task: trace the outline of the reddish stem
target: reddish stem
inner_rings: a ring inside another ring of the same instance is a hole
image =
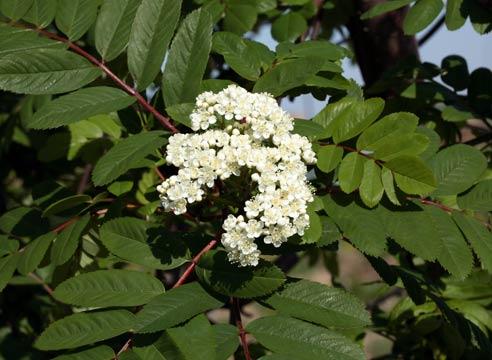
[[[78,219],[78,216],[76,216],[64,222],[52,230],[53,232],[58,233],[60,232],[69,226]]]
[[[52,296],[53,292],[53,290],[49,285],[44,282],[44,280],[32,272],[27,275],[30,277],[40,284],[47,293],[51,296]]]
[[[453,209],[440,203],[426,199],[418,198],[417,200],[421,202],[422,204],[434,206],[439,208],[445,211],[450,213],[454,211],[456,209]],[[408,197],[408,199],[415,199],[417,198]]]
[[[239,335],[244,354],[246,360],[251,360],[251,356],[249,350],[248,344],[246,336],[247,335],[242,324],[241,315],[241,310],[239,302],[237,298],[232,298],[232,306],[231,311],[233,311],[234,317],[235,322],[239,332]]]
[[[201,257],[204,254],[213,248],[217,244],[217,240],[214,239],[207,244],[192,260],[191,264],[188,265],[188,266],[182,275],[174,285],[173,288],[176,288],[184,284],[193,271]]]
[[[136,98],[139,104],[156,118],[162,125],[173,133],[178,133],[179,131],[171,122],[169,118],[163,115],[148,102],[144,98],[138,91],[126,83],[110,70],[104,63],[93,56],[77,45],[73,43],[68,39],[51,32],[42,29],[21,25],[16,23],[12,23],[13,26],[25,28],[35,31],[44,36],[51,39],[62,42],[68,45],[68,47],[76,53],[84,57],[93,64],[98,67],[122,89],[130,95]]]

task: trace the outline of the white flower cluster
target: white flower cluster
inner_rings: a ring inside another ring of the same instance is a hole
[[[233,175],[250,176],[257,186],[257,193],[245,203],[244,215],[229,215],[223,225],[222,243],[227,251],[230,261],[238,263],[242,266],[257,265],[260,253],[254,239],[262,237],[264,242],[278,247],[295,233],[302,235],[309,224],[309,217],[306,212],[307,204],[313,200],[312,191],[306,179],[307,165],[317,161],[307,138],[291,132],[293,128],[293,118],[282,110],[272,96],[266,93],[255,94],[235,85],[231,85],[218,93],[204,92],[197,97],[195,110],[191,115],[192,129],[202,133],[173,135],[169,140],[166,161],[180,168],[177,175],[172,176],[157,187],[164,209],[179,214],[187,212],[187,205],[203,199],[206,187],[213,187],[216,179],[226,180]]]

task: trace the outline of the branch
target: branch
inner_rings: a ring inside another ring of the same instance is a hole
[[[488,132],[470,140],[464,142],[464,144],[471,145],[476,145],[487,142],[491,142],[489,141],[492,140],[492,132]]]
[[[28,29],[36,32],[48,38],[67,44],[69,48],[89,61],[93,64],[101,69],[108,77],[112,79],[115,84],[130,95],[136,98],[137,102],[157,119],[161,124],[164,127],[173,133],[178,133],[179,131],[171,122],[169,118],[163,115],[148,102],[144,98],[138,91],[126,83],[115,74],[102,62],[77,45],[73,43],[68,39],[51,32],[41,29],[17,23],[8,23],[11,25],[16,27]]]
[[[445,16],[443,15],[434,25],[433,27],[429,29],[429,30],[422,38],[418,40],[418,45],[421,46],[425,44],[440,28],[445,22]]]
[[[44,282],[44,280],[35,274],[31,272],[27,275],[30,277],[40,284],[47,293],[51,296],[53,295],[53,290],[49,285]]]
[[[231,312],[235,321],[235,323],[238,329],[240,339],[244,354],[245,360],[252,360],[249,350],[248,344],[246,336],[246,332],[243,327],[241,317],[241,311],[239,302],[237,298],[231,298]]]
[[[184,284],[193,271],[201,257],[204,254],[213,248],[214,248],[218,241],[214,239],[207,244],[192,260],[191,264],[189,264],[183,274],[174,285],[173,288],[176,288]]]

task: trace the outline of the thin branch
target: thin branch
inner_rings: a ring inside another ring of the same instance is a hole
[[[48,284],[44,282],[44,280],[37,275],[31,272],[27,275],[30,277],[40,284],[47,293],[51,296],[53,295],[53,290]]]
[[[246,336],[246,332],[242,324],[241,315],[241,310],[239,302],[237,298],[231,298],[231,311],[233,315],[234,320],[239,332],[239,335],[244,354],[245,360],[252,360],[249,350],[248,344]]]
[[[492,132],[488,132],[470,140],[464,142],[464,144],[471,145],[476,145],[487,142],[487,143],[491,141],[492,139]]]
[[[192,261],[185,270],[183,274],[174,285],[173,288],[176,288],[184,284],[193,271],[201,257],[204,254],[213,248],[214,248],[218,241],[214,239],[207,244],[192,260]]]
[[[88,182],[89,182],[90,174],[93,168],[93,165],[91,164],[86,164],[85,168],[84,166],[84,171],[79,183],[77,190],[77,194],[82,194],[86,190]]]
[[[132,338],[129,338],[122,347],[117,353],[115,357],[116,360],[118,360],[120,355],[126,351],[127,351],[131,344],[132,340]]]
[[[10,25],[21,28],[32,30],[48,38],[67,44],[69,48],[89,61],[93,64],[101,69],[108,77],[112,79],[114,83],[130,95],[136,98],[136,99],[141,106],[150,113],[160,122],[162,126],[166,128],[173,133],[178,133],[179,131],[171,122],[169,118],[163,115],[148,102],[144,98],[138,91],[126,83],[115,74],[102,62],[77,45],[72,42],[68,39],[51,32],[41,29],[17,23],[9,23]]]
[[[443,15],[429,30],[423,37],[418,40],[418,45],[421,46],[425,44],[440,28],[445,22],[445,16]]]
[[[58,233],[60,232],[69,226],[76,221],[76,220],[80,217],[76,216],[64,222],[52,230],[53,232]]]

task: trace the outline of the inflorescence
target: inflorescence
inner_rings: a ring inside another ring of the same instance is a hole
[[[229,215],[223,223],[224,232],[221,241],[228,253],[229,260],[243,266],[258,265],[260,252],[254,240],[262,237],[265,243],[278,247],[294,234],[302,235],[309,224],[309,217],[306,211],[308,203],[313,201],[312,189],[306,179],[307,164],[314,164],[316,160],[311,144],[306,137],[293,133],[293,118],[279,107],[275,99],[267,93],[250,93],[235,84],[217,93],[205,92],[197,97],[194,111],[190,116],[194,134],[176,134],[169,138],[166,161],[180,168],[178,174],[170,177],[157,187],[164,209],[179,214],[187,213],[187,205],[203,200],[206,188],[214,187],[216,179],[226,180],[233,175],[239,176],[244,168],[257,188],[251,199],[246,201],[242,215]]]

